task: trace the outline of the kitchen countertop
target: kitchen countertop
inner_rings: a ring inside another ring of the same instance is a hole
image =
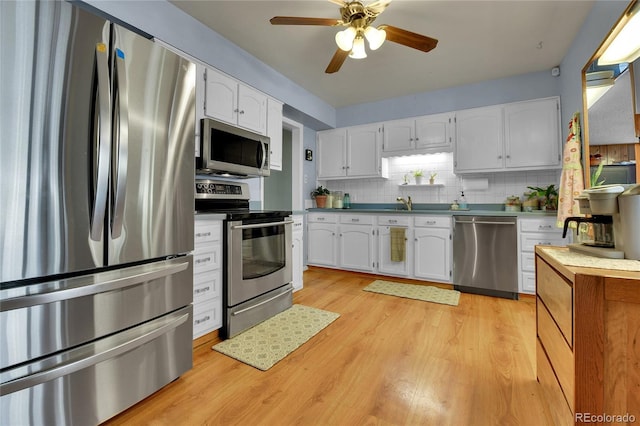
[[[409,211],[405,209],[401,209],[397,203],[387,204],[377,204],[359,203],[353,204],[351,208],[347,209],[319,208],[311,208],[307,210],[308,212],[331,213],[361,213],[384,214],[405,214],[416,215],[420,214],[441,215],[491,216],[510,216],[514,217],[518,216],[529,217],[556,217],[557,211],[512,212],[504,211],[504,204],[470,204],[469,209],[461,210],[450,210],[448,204],[414,204],[413,210]]]

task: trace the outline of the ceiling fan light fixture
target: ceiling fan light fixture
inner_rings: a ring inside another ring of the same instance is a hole
[[[362,36],[358,35],[355,39],[353,43],[353,47],[349,56],[354,59],[362,59],[367,57],[366,51],[365,48],[364,39]]]
[[[341,50],[346,51],[351,51],[353,47],[354,41],[357,33],[356,29],[352,27],[349,27],[344,30],[340,31],[336,34],[335,39],[336,43]]]
[[[364,30],[364,34],[366,38],[369,43],[370,50],[377,50],[384,42],[386,38],[386,31],[370,26]]]

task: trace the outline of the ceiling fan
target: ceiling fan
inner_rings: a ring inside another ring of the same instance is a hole
[[[272,18],[270,22],[274,25],[307,25],[330,26],[342,26],[347,28],[337,33],[335,37],[338,48],[325,71],[327,73],[334,73],[338,71],[348,56],[355,59],[366,58],[365,39],[369,42],[370,49],[375,50],[381,46],[386,39],[424,52],[428,52],[436,47],[438,40],[396,27],[388,25],[381,25],[376,28],[371,25],[378,15],[383,12],[392,0],[377,0],[366,6],[360,1],[327,0],[340,6],[341,19],[323,18],[278,16]]]

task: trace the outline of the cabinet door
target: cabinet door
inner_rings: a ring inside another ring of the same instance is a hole
[[[282,119],[282,103],[269,98],[267,102],[267,135],[270,139],[270,169],[275,170],[282,170],[282,138],[283,134]]]
[[[364,225],[340,225],[339,244],[340,261],[338,265],[342,268],[372,272],[374,269],[374,244],[373,227]]]
[[[382,173],[381,166],[381,129],[379,125],[371,125],[347,128],[347,176],[354,177],[378,176]]]
[[[238,83],[233,79],[208,68],[206,71],[205,96],[205,107],[204,111],[206,116],[235,125],[237,122],[237,115]]]
[[[557,97],[509,104],[504,106],[505,134],[505,145],[506,167],[511,168],[560,167],[561,163],[560,151],[561,147],[561,137],[559,123],[559,101]]]
[[[426,229],[414,228],[414,273],[415,277],[423,278],[440,281],[450,282],[451,261],[450,252],[451,242],[449,229]]]
[[[391,239],[390,226],[386,226],[378,228],[378,272],[395,276],[407,276],[410,274],[409,261],[411,254],[408,242],[411,237],[409,228],[406,230],[405,251],[405,260],[400,262],[391,260]]]
[[[335,224],[315,223],[309,223],[308,228],[308,263],[318,265],[334,267],[337,265],[337,240],[336,231],[337,227]]]
[[[454,168],[456,172],[489,170],[503,168],[504,163],[503,154],[503,129],[502,106],[496,106],[460,111],[456,113],[456,136]]]
[[[317,173],[318,179],[327,178],[343,177],[346,176],[346,168],[347,164],[346,155],[346,129],[337,129],[318,132],[317,137],[318,165]]]
[[[240,84],[238,90],[238,114],[237,122],[238,126],[251,130],[260,134],[266,134],[267,97],[266,95],[252,88]]]
[[[411,119],[400,120],[384,123],[383,142],[383,153],[410,150],[414,148],[415,130],[415,120]]]
[[[452,129],[455,127],[453,122],[454,116],[450,113],[444,114],[437,114],[421,117],[415,120],[415,126],[416,130],[415,143],[416,149],[443,148],[448,148],[452,147],[453,134]]]
[[[293,285],[294,291],[303,288],[303,267],[304,263],[303,254],[303,233],[301,230],[292,232],[292,275]]]

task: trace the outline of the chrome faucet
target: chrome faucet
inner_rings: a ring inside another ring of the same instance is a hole
[[[402,203],[407,209],[408,211],[412,211],[412,201],[410,196],[408,196],[406,202],[405,199],[402,197],[397,197],[397,201]]]

